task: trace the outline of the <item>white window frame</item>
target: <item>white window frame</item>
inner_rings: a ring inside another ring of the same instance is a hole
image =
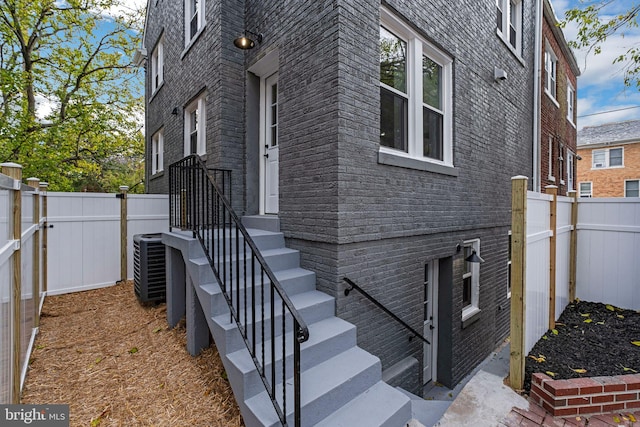
[[[152,176],[156,174],[163,171],[164,158],[164,129],[162,128],[152,135],[152,154],[151,160],[152,166],[151,170]]]
[[[164,35],[159,40],[157,44],[152,53],[151,60],[151,91],[153,95],[163,84],[164,72]]]
[[[624,193],[625,197],[640,197],[640,180],[638,179],[628,179],[630,180],[625,180],[624,185]],[[627,183],[629,183],[630,182],[634,182],[638,183],[639,189],[639,196],[631,196],[627,195]]]
[[[578,185],[579,191],[579,197],[583,198],[589,198],[593,197],[593,186],[592,182],[588,181],[582,181],[584,182],[579,182],[579,187]],[[587,191],[583,191],[582,185],[584,184],[588,184],[589,186],[589,190]]]
[[[464,285],[464,279],[470,275],[471,279],[471,303],[462,309],[462,320],[463,322],[469,319],[481,311],[479,307],[479,287],[480,263],[470,263],[470,272],[465,274],[465,269],[463,266],[463,287]],[[463,247],[468,247],[476,251],[477,255],[481,257],[480,250],[480,239],[474,239],[463,242]],[[465,253],[463,250],[463,263],[467,263]]]
[[[191,125],[191,114],[197,110],[198,121],[196,130],[197,134],[197,149],[195,154],[202,155],[206,155],[206,107],[205,103],[206,95],[204,93],[191,102],[184,110],[184,155],[186,156],[191,154],[191,136],[192,132]]]
[[[201,32],[205,24],[205,0],[197,0],[196,10],[193,10],[192,0],[184,0],[184,27],[185,47],[189,46],[192,41],[196,39]],[[196,30],[194,34],[191,34],[191,21],[195,14],[196,22]]]
[[[568,80],[567,85],[567,118],[572,125],[576,128],[575,117],[576,95],[576,91],[572,84]]]
[[[592,150],[592,169],[624,168],[624,147],[614,147],[612,148],[600,149],[596,149]],[[611,166],[610,163],[610,150],[621,150],[622,155],[621,158],[621,165],[617,165]],[[595,158],[596,154],[604,153],[604,159],[602,163],[596,163]]]
[[[519,58],[521,56],[522,48],[522,0],[496,0],[496,12],[497,16],[496,23],[496,33],[506,45],[515,52]],[[515,35],[515,40],[511,40],[511,28],[513,28]],[[499,26],[498,21],[500,18],[501,13],[502,19]]]
[[[567,192],[574,190],[575,182],[575,172],[574,174],[575,166],[575,159],[576,155],[568,147],[566,151],[567,163]]]
[[[545,44],[545,92],[558,106],[557,99],[557,65],[558,59],[550,45],[548,41]]]
[[[417,160],[421,162],[434,163],[446,166],[453,167],[452,116],[453,99],[452,94],[452,59],[417,34],[385,8],[380,8],[381,20],[379,24],[407,43],[407,91],[408,99],[407,152],[380,145],[379,149],[381,153]],[[441,67],[441,110],[431,109],[441,114],[443,118],[442,129],[442,160],[423,156],[423,110],[422,81],[422,59],[424,55]],[[396,90],[380,82],[381,86],[395,93]]]
[[[553,147],[554,149],[554,139],[553,135],[549,135],[548,138],[548,178],[547,176],[548,181],[555,182],[555,175],[553,174],[554,160],[553,151],[554,153]]]
[[[508,245],[507,278],[507,298],[511,298],[511,279],[512,259],[512,253],[511,255],[512,247],[512,230],[509,230],[508,235]]]

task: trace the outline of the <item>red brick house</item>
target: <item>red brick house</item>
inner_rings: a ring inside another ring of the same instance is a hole
[[[542,60],[540,118],[540,149],[539,156],[541,189],[548,185],[554,185],[558,187],[558,194],[566,195],[568,191],[576,189],[575,178],[576,174],[577,108],[577,78],[580,73],[575,57],[568,45],[561,29],[557,26],[558,22],[550,2],[545,0],[542,28],[542,37],[541,56]]]

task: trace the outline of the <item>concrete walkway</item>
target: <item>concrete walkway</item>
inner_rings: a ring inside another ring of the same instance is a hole
[[[528,400],[516,393],[503,382],[509,371],[509,351],[510,347],[508,342],[489,356],[480,366],[465,379],[460,391],[444,389],[452,394],[453,401],[436,426],[447,427],[473,426],[478,427],[494,427],[499,425],[511,412],[514,407],[526,410],[530,407]],[[429,393],[434,394],[439,391],[432,391]]]

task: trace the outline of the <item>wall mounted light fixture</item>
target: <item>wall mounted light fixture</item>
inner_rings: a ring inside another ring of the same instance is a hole
[[[238,48],[244,50],[252,49],[257,43],[261,43],[263,39],[262,33],[256,33],[245,29],[243,35],[237,37],[234,41],[234,45]],[[248,36],[249,35],[255,37],[255,40]]]
[[[477,253],[475,249],[473,249],[471,255],[467,256],[465,259],[465,261],[473,263],[483,263],[484,259],[480,257]],[[463,246],[461,244],[457,244],[456,248],[456,252],[460,252],[461,251]]]

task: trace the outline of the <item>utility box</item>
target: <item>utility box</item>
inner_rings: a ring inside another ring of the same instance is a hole
[[[133,237],[134,255],[134,290],[136,295],[140,302],[164,302],[166,298],[166,277],[165,246],[161,240],[161,234],[138,234]]]

